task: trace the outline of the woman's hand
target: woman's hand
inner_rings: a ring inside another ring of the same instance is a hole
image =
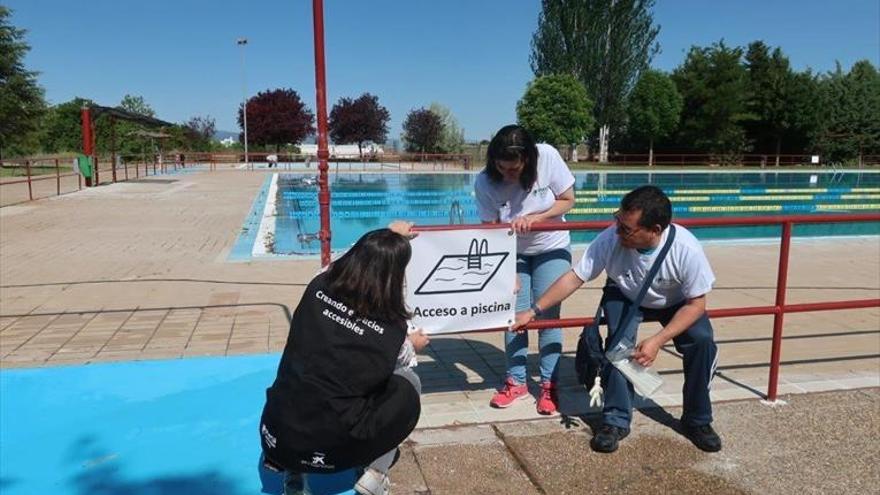
[[[532,224],[541,220],[537,215],[525,215],[527,216],[522,216],[515,219],[511,222],[511,228],[518,234],[524,234],[530,232]]]
[[[415,223],[397,220],[388,225],[388,229],[409,239],[415,238],[419,234],[412,231],[412,227],[413,227]]]
[[[511,332],[518,333],[522,333],[526,331],[525,326],[534,319],[534,314],[533,310],[529,309],[524,311],[516,313],[514,322],[509,328]]]
[[[414,348],[417,353],[422,351],[430,342],[429,336],[420,328],[416,331],[409,334],[408,337]]]

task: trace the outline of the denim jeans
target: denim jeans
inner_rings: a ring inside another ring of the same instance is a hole
[[[521,286],[517,295],[516,312],[526,310],[560,277],[571,269],[571,253],[569,249],[559,249],[534,255],[518,254],[516,267]],[[540,362],[540,373],[542,382],[557,382],[558,364],[562,348],[562,330],[557,328],[538,331]],[[528,351],[529,332],[519,333],[505,332],[505,345],[507,361],[507,376],[520,385],[526,382],[527,372],[526,368]],[[549,308],[545,308],[540,319],[558,319],[560,312],[560,304]]]
[[[710,398],[710,387],[717,363],[718,352],[709,318],[704,314],[684,332],[673,338],[674,347],[683,357],[682,362],[684,374],[682,423],[692,426],[706,425],[712,423],[712,410]],[[662,309],[637,308],[633,318],[635,322],[622,329],[618,325],[632,303],[616,286],[609,285],[604,288],[601,302],[609,327],[609,335],[605,345],[617,331],[627,332],[626,338],[635,344],[637,340],[638,322],[645,320],[657,320],[663,327],[669,323],[683,303]],[[605,402],[603,410],[603,422],[620,428],[629,429],[632,417],[634,387],[614,366],[606,365],[603,370],[602,382],[605,389]]]

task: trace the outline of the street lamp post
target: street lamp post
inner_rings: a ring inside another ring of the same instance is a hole
[[[250,169],[248,151],[248,137],[247,114],[247,95],[245,69],[245,51],[244,49],[248,42],[247,38],[242,37],[237,39],[237,45],[242,46],[241,53],[242,79],[243,91],[243,97],[244,101],[243,106],[243,116],[244,138],[244,149],[246,168]]]

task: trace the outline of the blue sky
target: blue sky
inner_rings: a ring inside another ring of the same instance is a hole
[[[311,2],[306,0],[2,0],[13,11],[12,24],[29,31],[26,38],[32,48],[25,62],[30,69],[40,71],[39,80],[52,104],[80,96],[115,106],[126,93],[143,96],[162,119],[180,123],[197,114],[215,117],[218,130],[237,130],[234,113],[242,98],[242,65],[236,37],[248,37],[245,65],[248,93],[279,87],[293,87],[313,110],[315,106]],[[365,1],[325,0],[325,36],[329,109],[341,96],[357,96],[366,91],[376,94],[392,115],[389,138],[398,137],[407,111],[436,101],[450,108],[470,139],[488,138],[498,128],[515,120],[515,106],[532,74],[529,65],[530,40],[537,24],[540,2],[535,0],[377,0]],[[756,38],[783,49],[797,69],[832,70],[837,59],[847,70],[856,60],[867,59],[880,66],[880,0],[727,0],[659,0],[654,11],[661,49],[652,66],[669,71],[681,63],[690,46],[710,44],[723,38],[728,45],[744,45]]]

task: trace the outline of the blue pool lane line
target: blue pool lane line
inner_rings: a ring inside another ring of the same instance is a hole
[[[279,358],[277,354],[247,356],[146,361],[49,368],[0,371],[0,491],[5,495],[26,495],[44,493],[56,495],[115,494],[258,494],[263,486],[257,467],[260,450],[258,425],[266,390],[274,378]]]
[[[669,195],[687,195],[722,194],[726,195],[741,194],[824,194],[873,193],[880,192],[880,188],[872,187],[840,187],[818,188],[786,188],[772,187],[750,188],[730,188],[720,187],[713,191],[723,191],[723,193],[714,192],[710,189],[695,186],[690,188],[661,188]],[[448,198],[452,193],[445,191],[385,191],[381,192],[371,191],[332,191],[333,198],[383,198],[403,196],[408,197],[437,197]],[[317,199],[317,191],[282,191],[281,195],[282,199]],[[577,195],[603,195],[613,194],[618,198],[628,191],[612,190],[577,190]],[[473,197],[472,192],[458,194],[467,197]]]
[[[252,251],[262,219],[268,192],[273,176],[270,174],[265,180],[259,191],[243,224],[240,233],[227,258],[227,261],[250,261],[252,258]]]

